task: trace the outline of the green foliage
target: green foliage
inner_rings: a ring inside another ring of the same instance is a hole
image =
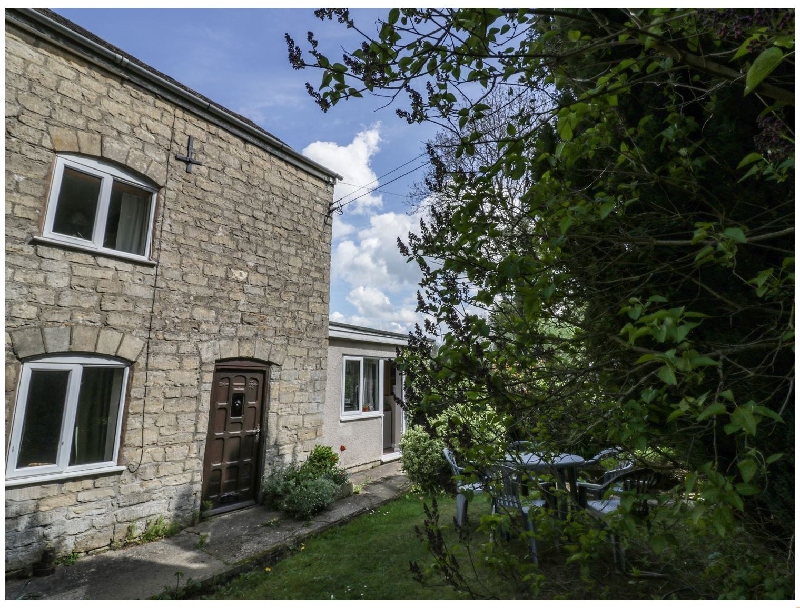
[[[401,440],[401,445],[403,468],[411,481],[425,491],[432,491],[452,487],[452,472],[443,454],[444,443],[440,438],[432,437],[422,427],[415,426],[408,427]]]
[[[312,516],[326,508],[334,502],[337,486],[329,479],[325,477],[313,477],[311,478],[303,478],[293,484],[290,490],[281,503],[281,509],[289,515],[299,519],[311,519]]]
[[[311,62],[288,37],[292,65],[322,69],[322,85],[308,88],[323,110],[364,91],[409,101],[397,114],[410,122],[432,121],[447,130],[427,147],[432,167],[420,192],[427,216],[399,250],[422,270],[418,310],[428,317],[398,361],[410,384],[406,407],[414,422],[458,440],[463,459],[485,468],[503,447],[501,439],[482,446],[479,432],[462,431],[448,417],[470,422],[482,411],[493,415],[476,425],[490,433],[496,421],[506,430],[503,439],[534,439],[541,450],[581,452],[616,444],[630,452],[670,454],[661,464],[674,480],[684,476],[691,525],[726,538],[741,524],[749,529],[767,518],[778,543],[793,536],[794,456],[794,9],[399,9],[380,22],[377,34],[333,66],[309,35]],[[346,9],[324,9],[316,14],[355,27]],[[663,555],[669,542],[664,534],[651,545]],[[676,513],[683,503],[676,499],[663,508]],[[438,338],[438,350],[432,353],[430,335]],[[455,403],[462,412],[442,414]]]
[[[442,409],[439,413],[429,419],[429,424],[436,436],[440,438],[457,454],[465,454],[470,447],[477,445],[495,444],[504,437],[506,429],[502,419],[489,406],[477,407],[469,405],[452,405]]]
[[[292,464],[272,472],[266,481],[264,489],[267,502],[276,506],[289,515],[302,519],[308,519],[334,502],[339,486],[347,481],[348,475],[338,464],[339,458],[329,446],[316,445],[304,463],[299,466]]]
[[[165,522],[163,518],[160,516],[154,520],[147,522],[144,531],[139,539],[140,542],[144,543],[169,537],[175,535],[180,531],[181,527],[180,523],[176,522]]]
[[[337,486],[346,482],[348,476],[345,470],[338,466],[339,458],[338,454],[334,453],[331,447],[322,445],[315,445],[307,459],[301,467],[301,474],[310,477],[325,477],[329,479]]]
[[[56,564],[67,566],[74,565],[80,558],[82,554],[78,552],[73,551],[56,559]]]

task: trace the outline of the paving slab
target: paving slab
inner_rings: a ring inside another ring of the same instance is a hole
[[[300,542],[328,528],[339,525],[401,495],[409,489],[410,483],[402,471],[399,460],[354,474],[350,478],[355,485],[365,484],[361,492],[340,500],[308,522],[293,520],[263,506],[255,506],[206,519],[170,538],[83,557],[71,566],[57,566],[55,573],[49,576],[6,580],[5,599],[56,599],[63,600],[110,599],[122,600],[151,598],[185,588],[187,584],[200,588],[211,587],[259,565],[274,562],[290,552]]]

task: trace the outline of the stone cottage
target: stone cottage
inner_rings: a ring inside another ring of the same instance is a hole
[[[331,230],[330,211],[336,174],[302,156],[248,120],[216,104],[48,10],[6,10],[6,462],[5,493],[7,574],[34,563],[47,545],[60,554],[98,550],[142,532],[156,521],[187,523],[203,511],[214,513],[250,505],[259,498],[262,481],[271,469],[294,458],[301,459],[322,436],[326,377]]]

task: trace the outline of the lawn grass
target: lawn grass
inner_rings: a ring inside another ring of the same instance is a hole
[[[467,593],[458,593],[439,579],[433,577],[424,584],[414,581],[409,566],[410,561],[431,562],[424,544],[415,536],[414,525],[422,526],[424,517],[422,496],[408,494],[346,524],[306,541],[294,554],[269,568],[242,575],[203,599],[318,599],[322,600],[339,599],[469,599]],[[455,500],[451,497],[441,496],[438,501],[441,520],[447,538],[455,542],[456,535],[451,521],[455,513]],[[475,526],[480,515],[489,511],[488,501],[477,500],[470,507],[470,514],[475,513]]]
[[[667,549],[658,560],[648,549],[645,537],[628,549],[631,572],[616,572],[609,543],[603,540],[584,571],[571,557],[574,541],[563,537],[560,547],[546,540],[539,544],[539,567],[531,570],[541,584],[515,583],[500,574],[509,570],[500,565],[496,570],[492,563],[502,553],[527,562],[527,544],[513,540],[508,552],[491,553],[487,561],[480,547],[488,542],[488,534],[478,527],[481,518],[491,511],[487,495],[475,496],[469,507],[468,529],[471,533],[471,554],[460,540],[454,524],[455,501],[452,496],[438,495],[439,524],[444,542],[457,555],[461,573],[474,594],[459,592],[444,582],[442,575],[429,569],[433,559],[425,544],[416,537],[415,525],[422,529],[426,517],[422,505],[431,503],[430,498],[411,493],[306,541],[286,558],[270,567],[244,574],[201,599],[343,600],[356,599],[391,600],[469,599],[473,597],[491,599],[563,599],[582,600],[713,599],[735,591],[733,597],[749,597],[759,589],[727,589],[742,583],[740,572],[728,572],[724,581],[719,578],[724,572],[711,577],[704,576],[709,554],[718,550],[713,538],[697,538],[670,528],[684,539],[680,556]],[[772,586],[767,597],[787,597],[793,587],[790,575],[782,574]],[[419,563],[423,576],[422,583],[413,579],[409,565],[412,561]],[[657,577],[634,573],[640,569],[658,572]],[[748,551],[757,551],[756,545],[748,544]]]

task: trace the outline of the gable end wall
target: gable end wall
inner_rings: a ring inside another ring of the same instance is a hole
[[[249,359],[272,363],[263,472],[306,454],[322,434],[327,355],[332,184],[289,163],[120,76],[6,23],[6,447],[8,440],[22,359],[46,354],[75,352],[113,355],[133,362],[123,429],[121,472],[6,488],[6,573],[29,566],[49,544],[60,554],[97,550],[124,540],[132,529],[137,534],[158,517],[187,524],[199,511],[211,383],[215,363],[221,359]],[[39,242],[56,152],[76,152],[118,163],[147,177],[160,186],[154,231],[152,263],[140,263]],[[204,163],[188,173],[175,154],[184,154],[191,134],[196,157]]]

